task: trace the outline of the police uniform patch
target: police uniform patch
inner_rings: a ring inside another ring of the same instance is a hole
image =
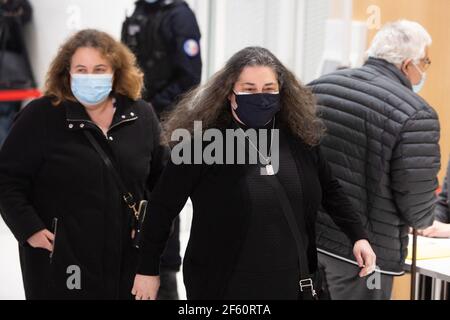
[[[199,45],[197,41],[193,39],[189,39],[185,41],[183,47],[186,54],[190,57],[194,57],[198,55],[200,50],[199,47]]]

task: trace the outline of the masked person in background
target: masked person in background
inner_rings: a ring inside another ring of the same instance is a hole
[[[139,98],[144,77],[136,66],[134,56],[126,47],[105,33],[94,30],[83,30],[74,35],[61,47],[48,72],[45,96],[30,103],[19,115],[0,153],[0,208],[4,220],[18,240],[26,299],[132,299],[131,291],[137,263],[137,250],[134,245],[135,233],[135,218],[111,170],[95,146],[102,150],[115,168],[129,194],[137,201],[147,199],[164,166],[167,150],[159,143],[160,131],[158,119],[150,105]]]
[[[390,299],[394,276],[404,274],[404,262],[407,255],[409,226],[418,229],[428,228],[434,221],[435,192],[438,186],[437,175],[440,168],[440,150],[439,146],[440,128],[437,114],[429,104],[418,95],[425,83],[427,70],[431,63],[427,52],[432,40],[427,31],[419,23],[403,20],[385,25],[375,36],[368,51],[368,59],[363,67],[338,71],[324,76],[310,84],[317,100],[319,111],[327,127],[327,133],[322,142],[323,149],[338,179],[369,232],[370,239],[378,258],[381,287],[370,290],[366,281],[348,275],[358,269],[357,263],[351,255],[352,244],[323,211],[319,213],[317,224],[317,240],[319,251],[319,262],[325,274],[331,299],[352,299],[373,300]]]
[[[208,83],[187,95],[164,123],[166,141],[171,141],[171,135],[181,129],[191,138],[175,145],[169,162],[152,194],[149,210],[150,216],[144,223],[140,261],[133,291],[137,299],[155,299],[158,291],[160,258],[169,235],[172,222],[178,215],[189,197],[193,204],[193,222],[183,268],[188,299],[312,299],[317,288],[315,273],[317,266],[314,225],[318,207],[322,204],[354,245],[354,253],[362,269],[356,273],[363,277],[375,269],[375,258],[361,222],[321,154],[318,143],[322,134],[322,126],[316,115],[312,94],[296,80],[295,76],[268,50],[258,47],[249,47],[235,54],[222,69]],[[201,121],[206,134],[225,132],[224,142],[215,152],[223,155],[214,161],[191,161],[190,157],[198,158],[210,145],[201,145],[195,153],[199,132],[194,131],[194,121]],[[183,161],[177,158],[175,150],[185,145],[187,155],[193,144],[194,152]],[[258,155],[259,161],[239,161],[239,149],[244,153]],[[258,129],[268,138],[250,138],[251,131]],[[235,141],[230,132],[242,138]]]
[[[145,85],[143,95],[144,99],[152,104],[158,116],[174,108],[179,97],[201,82],[202,64],[200,46],[200,32],[196,17],[185,1],[179,0],[138,0],[133,15],[127,18],[123,25],[122,32],[122,41],[135,53],[139,65],[144,74]],[[179,219],[175,219],[170,239],[162,258],[161,287],[158,298],[162,300],[174,300],[178,299],[176,275],[181,266],[179,231]]]

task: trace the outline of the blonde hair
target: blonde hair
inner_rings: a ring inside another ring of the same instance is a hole
[[[58,105],[64,100],[76,101],[71,91],[70,78],[70,66],[72,58],[77,49],[84,47],[95,48],[110,62],[114,72],[113,92],[121,94],[135,100],[140,99],[143,86],[143,74],[137,66],[136,59],[132,52],[124,45],[116,40],[107,33],[92,29],[87,29],[78,32],[69,38],[60,48],[57,55],[52,62],[46,77],[45,90],[45,96],[51,97],[54,105]]]

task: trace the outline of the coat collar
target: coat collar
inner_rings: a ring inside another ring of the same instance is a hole
[[[395,81],[412,90],[412,85],[409,79],[394,65],[390,63],[383,59],[369,58],[366,62],[364,66],[374,69],[378,72],[394,81]]]
[[[77,101],[71,101],[67,100],[62,103],[65,105],[66,113],[66,119],[69,130],[78,130],[83,129],[90,126],[96,126],[91,119],[86,111],[85,107]],[[125,122],[129,122],[138,119],[138,113],[136,110],[135,102],[127,97],[121,95],[117,95],[113,98],[115,99],[114,105],[116,109],[110,128],[116,127]]]

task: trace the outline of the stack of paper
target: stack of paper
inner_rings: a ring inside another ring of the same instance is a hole
[[[418,236],[417,241],[417,260],[437,259],[442,258],[450,258],[450,239],[446,239],[428,238]],[[408,249],[408,255],[407,259],[410,260],[412,259],[412,236],[410,236],[409,244]]]

